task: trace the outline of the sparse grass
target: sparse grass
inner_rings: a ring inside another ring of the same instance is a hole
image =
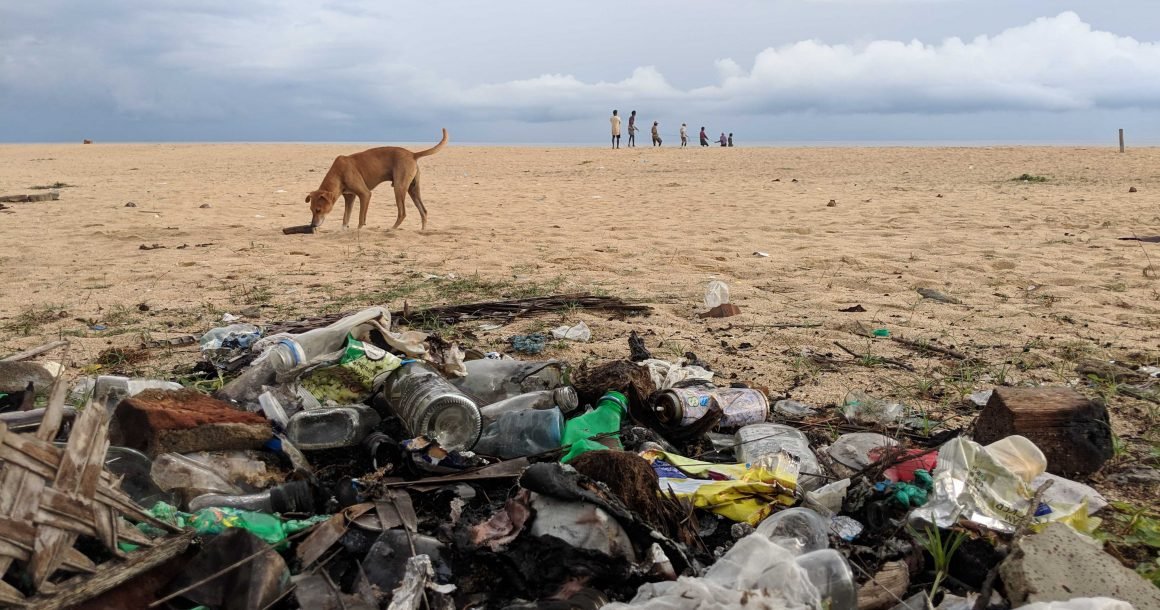
[[[1135,558],[1137,572],[1160,588],[1160,561],[1157,557],[1157,552],[1160,547],[1160,515],[1153,509],[1146,507],[1138,507],[1125,502],[1112,501],[1109,506],[1114,510],[1107,514],[1100,530],[1096,531],[1095,536],[1117,550],[1120,556]]]
[[[977,365],[972,363],[963,362],[958,364],[952,373],[945,380],[945,385],[950,389],[954,391],[954,394],[960,402],[965,401],[970,395],[976,391],[976,386],[981,380],[982,369]]]
[[[111,327],[116,326],[124,326],[132,323],[137,320],[137,315],[133,310],[122,305],[118,304],[110,308],[103,316],[103,321],[106,325]]]
[[[27,306],[10,321],[3,326],[3,330],[16,333],[23,336],[27,336],[40,327],[59,319],[63,313],[62,308],[47,304]]]
[[[46,190],[66,188],[71,187],[77,186],[58,181],[51,184],[45,185],[38,185],[29,187],[29,189],[34,190]]]
[[[934,565],[935,577],[928,596],[934,598],[942,582],[949,574],[949,567],[952,559],[959,547],[968,538],[964,532],[955,530],[945,537],[940,529],[933,525],[928,525],[922,534],[910,527],[910,533],[919,544],[931,555]]]
[[[270,302],[273,297],[273,292],[269,287],[261,285],[256,285],[252,286],[244,286],[242,292],[243,302],[248,305],[255,305],[264,304]]]
[[[1012,181],[1023,182],[1031,182],[1040,183],[1047,182],[1048,178],[1044,176],[1034,175],[1026,173],[1012,179]]]

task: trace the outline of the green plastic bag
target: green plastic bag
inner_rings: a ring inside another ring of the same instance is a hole
[[[329,399],[339,404],[350,404],[362,402],[372,393],[375,381],[398,368],[402,362],[400,358],[372,344],[359,341],[348,334],[346,345],[337,363],[313,370],[302,379],[302,386],[320,401]]]
[[[218,534],[229,528],[244,528],[268,543],[277,547],[284,543],[288,535],[307,528],[316,523],[329,519],[330,515],[320,515],[304,520],[284,520],[275,515],[264,513],[240,510],[228,507],[209,507],[192,514],[179,511],[174,506],[159,501],[149,512],[154,517],[182,528],[190,527],[199,535],[213,535]],[[154,533],[161,534],[154,527],[147,524],[142,524],[137,527],[148,534]]]

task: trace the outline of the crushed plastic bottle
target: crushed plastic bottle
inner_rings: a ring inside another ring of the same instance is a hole
[[[849,393],[842,408],[842,413],[847,420],[852,422],[859,421],[887,425],[895,423],[902,417],[905,408],[902,404],[873,397],[863,392],[855,390]]]
[[[736,434],[736,455],[742,463],[756,463],[765,456],[772,455],[784,450],[795,457],[800,462],[798,486],[807,491],[816,489],[826,482],[822,476],[824,473],[804,434],[795,428],[780,424],[760,423],[742,427]]]
[[[217,493],[234,495],[243,493],[243,490],[224,478],[207,464],[177,453],[166,453],[155,457],[149,474],[157,486],[163,491],[182,491],[187,497],[209,493]]]
[[[775,513],[765,519],[757,526],[756,531],[797,555],[828,548],[829,544],[829,521],[814,511],[800,506]]]
[[[550,390],[570,384],[570,366],[562,361],[532,361],[480,359],[465,362],[467,376],[452,379],[451,384],[472,398],[481,406],[491,404],[505,399],[535,391]]]
[[[827,452],[832,469],[841,477],[850,477],[876,461],[875,455],[882,448],[897,446],[898,442],[892,438],[877,433],[862,432],[842,434],[829,448]]]
[[[209,362],[219,369],[228,369],[231,361],[250,349],[253,344],[261,337],[261,328],[251,324],[233,324],[226,327],[215,328],[204,334],[199,341],[201,352]]]
[[[320,450],[356,446],[381,422],[381,418],[375,410],[365,405],[351,405],[300,411],[289,419],[286,429],[287,436],[296,447],[303,450]]]

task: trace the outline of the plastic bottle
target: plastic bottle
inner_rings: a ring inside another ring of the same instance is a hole
[[[555,407],[544,409],[527,409],[502,413],[484,429],[474,448],[475,453],[507,459],[543,453],[560,447],[565,421],[561,410]]]
[[[824,473],[804,434],[792,427],[784,425],[767,423],[760,423],[742,427],[736,434],[737,447],[736,454],[740,462],[753,464],[764,456],[771,455],[783,450],[794,456],[800,461],[798,487],[807,490],[813,490],[824,484],[825,480],[817,475]]]
[[[437,442],[447,451],[471,449],[480,436],[482,424],[480,412],[476,402],[462,392],[426,363],[413,361],[404,364],[386,379],[383,391],[388,403],[412,436],[424,436]]]
[[[375,410],[365,405],[357,404],[300,411],[290,418],[286,428],[287,436],[296,447],[303,450],[331,449],[358,445],[381,422],[381,418]]]
[[[805,573],[810,582],[818,589],[823,602],[822,606],[834,610],[855,610],[857,606],[857,592],[851,570],[844,557],[836,550],[827,548],[806,553],[796,558],[795,562]]]
[[[561,461],[567,463],[579,455],[588,451],[608,449],[608,446],[591,438],[596,435],[619,432],[622,415],[627,412],[628,398],[620,392],[610,391],[601,398],[594,410],[568,421],[565,425],[562,444],[571,448]],[[619,441],[613,438],[612,443],[618,445]]]
[[[570,413],[579,407],[579,399],[575,390],[569,385],[551,390],[543,390],[515,396],[480,408],[481,416],[485,427],[506,413],[528,410],[559,408],[562,413]]]
[[[465,362],[467,376],[452,379],[451,383],[461,391],[474,399],[480,405],[488,405],[509,398],[531,392],[553,389],[570,384],[570,368],[566,363],[559,361],[531,361],[480,359]]]
[[[240,494],[244,491],[226,480],[221,475],[206,464],[177,453],[166,453],[155,457],[150,471],[150,475],[157,487],[166,492],[180,490],[190,495],[198,495],[206,493]]]
[[[315,513],[323,507],[317,502],[314,488],[307,481],[292,481],[258,493],[238,495],[204,494],[189,501],[189,512],[195,512],[205,508],[216,507],[228,507],[243,510],[267,513]]]
[[[279,401],[272,392],[268,391],[259,395],[258,400],[261,412],[280,429],[286,429],[289,422],[289,418],[285,410]]]
[[[73,403],[83,403],[91,396],[94,404],[102,404],[110,414],[123,399],[130,397],[149,389],[168,390],[180,390],[184,388],[181,384],[169,381],[148,379],[134,379],[122,376],[102,375],[94,379],[90,378],[82,379],[71,391]]]
[[[756,531],[797,555],[828,548],[829,544],[829,521],[814,511],[804,507],[794,507],[770,515],[757,526]]]
[[[256,325],[243,323],[213,329],[204,334],[199,341],[200,348],[204,356],[217,368],[226,368],[234,357],[250,348],[261,336],[261,330]]]
[[[747,388],[716,388],[700,386],[702,387],[675,388],[664,391],[657,398],[655,409],[662,420],[673,425],[687,426],[702,418],[714,408],[719,408],[723,414],[717,427],[731,429],[765,421],[769,412],[769,405],[766,396],[761,391]]]
[[[235,402],[242,405],[252,405],[265,390],[263,386],[272,385],[279,374],[299,368],[323,356],[340,351],[346,343],[347,336],[353,333],[356,337],[362,335],[359,328],[378,318],[389,319],[389,314],[381,307],[374,307],[344,318],[329,326],[294,335],[273,335],[254,344],[255,350],[269,341],[269,348],[239,376],[216,393],[218,398]]]

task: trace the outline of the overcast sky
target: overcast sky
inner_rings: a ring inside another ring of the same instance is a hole
[[[1109,142],[1123,126],[1130,142],[1160,144],[1160,3],[1155,0],[626,0],[422,0],[403,3],[389,0],[13,0],[0,2],[0,141],[355,141],[361,142],[434,141],[444,125],[458,142],[604,143],[611,109],[636,110],[645,122],[657,120],[670,138],[681,124],[735,133],[739,142],[878,141]]]

